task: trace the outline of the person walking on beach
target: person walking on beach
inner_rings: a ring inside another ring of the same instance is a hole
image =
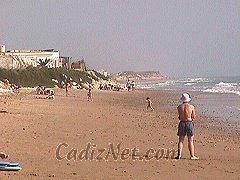
[[[65,83],[65,95],[68,96],[68,83]]]
[[[133,93],[134,92],[136,87],[136,85],[134,81],[133,80],[131,84],[132,88]]]
[[[87,94],[88,100],[89,101],[93,101],[91,89],[89,89]]]
[[[146,98],[147,104],[147,111],[149,108],[153,111],[154,111],[153,104],[150,98],[148,97]]]
[[[194,155],[194,125],[193,121],[196,117],[196,114],[195,107],[189,103],[191,100],[191,99],[189,95],[190,94],[184,93],[181,98],[182,104],[181,104],[177,107],[178,113],[178,118],[180,121],[178,127],[178,131],[177,135],[179,136],[178,149],[178,154],[176,158],[176,159],[180,159],[182,154],[183,145],[184,139],[187,134],[188,138],[188,146],[190,154],[190,159],[195,160],[200,159]]]

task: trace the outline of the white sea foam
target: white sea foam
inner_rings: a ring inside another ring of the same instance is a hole
[[[140,86],[139,84],[135,86],[140,89],[151,89],[151,87],[150,86],[141,84]]]
[[[170,86],[175,84],[175,81],[171,80],[168,81],[155,84],[157,86],[162,86],[160,87],[166,86]]]
[[[168,80],[164,82],[156,82],[158,83],[154,82],[145,82],[137,85],[138,88],[145,89],[155,89],[162,88],[170,86],[174,86],[175,82],[176,81],[170,80]]]
[[[137,88],[148,89],[153,89],[174,90],[188,90],[199,91],[215,93],[228,93],[240,95],[240,77],[225,77],[221,78],[188,78],[176,80],[170,80],[162,81],[154,82],[156,81],[143,82],[137,85],[139,87]]]
[[[213,88],[209,89],[203,90],[203,92],[218,93],[221,93],[234,94],[240,95],[240,91],[233,90],[229,90],[220,88]]]
[[[197,83],[187,83],[183,85],[187,86],[191,86]]]
[[[229,88],[237,86],[237,83],[227,83],[221,82],[217,84],[216,85],[216,86],[223,87],[229,87]]]
[[[210,82],[212,81],[207,78],[189,78],[186,80],[184,80],[182,81],[186,83],[191,82],[197,83],[206,82]]]
[[[230,83],[220,82],[218,83],[214,86],[214,87],[203,90],[203,92],[221,93],[228,93],[240,95],[240,87],[238,83]]]

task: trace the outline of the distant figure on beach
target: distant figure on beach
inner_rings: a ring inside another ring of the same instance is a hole
[[[50,93],[48,97],[46,98],[51,99],[55,100],[55,95],[54,90],[50,90]]]
[[[128,91],[130,91],[132,86],[131,83],[131,82],[128,78],[127,83],[127,87]]]
[[[91,89],[89,89],[87,94],[88,100],[89,101],[93,101]]]
[[[3,159],[7,159],[8,157],[8,155],[2,152],[0,152],[0,157]]]
[[[67,97],[68,95],[68,83],[65,83],[65,91]]]
[[[196,114],[195,107],[189,103],[191,100],[191,99],[189,95],[190,94],[184,93],[181,98],[182,104],[181,104],[177,107],[178,113],[178,118],[180,121],[178,126],[178,130],[177,135],[179,136],[178,149],[178,154],[176,158],[176,159],[180,159],[182,154],[183,146],[184,139],[187,134],[188,138],[188,146],[190,154],[190,159],[195,160],[200,159],[194,155],[194,125],[193,121],[196,117]]]
[[[43,95],[44,93],[45,87],[41,85],[39,85],[36,90],[38,95]]]
[[[134,81],[133,80],[131,84],[132,88],[133,93],[134,92],[136,87],[136,85]]]
[[[149,108],[153,111],[154,111],[153,104],[150,98],[148,97],[146,98],[147,104],[147,111]]]

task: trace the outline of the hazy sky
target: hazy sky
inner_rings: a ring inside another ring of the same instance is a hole
[[[71,56],[75,60],[84,57],[89,67],[97,69],[105,69],[111,72],[117,72],[127,70],[141,71],[148,70],[158,70],[168,76],[198,76],[240,75],[240,0],[234,0],[160,0],[59,0],[0,0],[0,44],[5,44],[8,50],[13,49],[40,49],[53,48],[60,51],[61,56]]]

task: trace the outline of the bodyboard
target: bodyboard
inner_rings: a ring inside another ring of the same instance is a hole
[[[0,166],[5,166],[12,167],[19,166],[19,163],[15,162],[0,162]]]
[[[0,171],[18,171],[22,169],[22,168],[18,166],[12,167],[4,166],[0,166]]]
[[[20,164],[16,162],[0,162],[0,171],[17,171],[22,169],[20,166]]]

